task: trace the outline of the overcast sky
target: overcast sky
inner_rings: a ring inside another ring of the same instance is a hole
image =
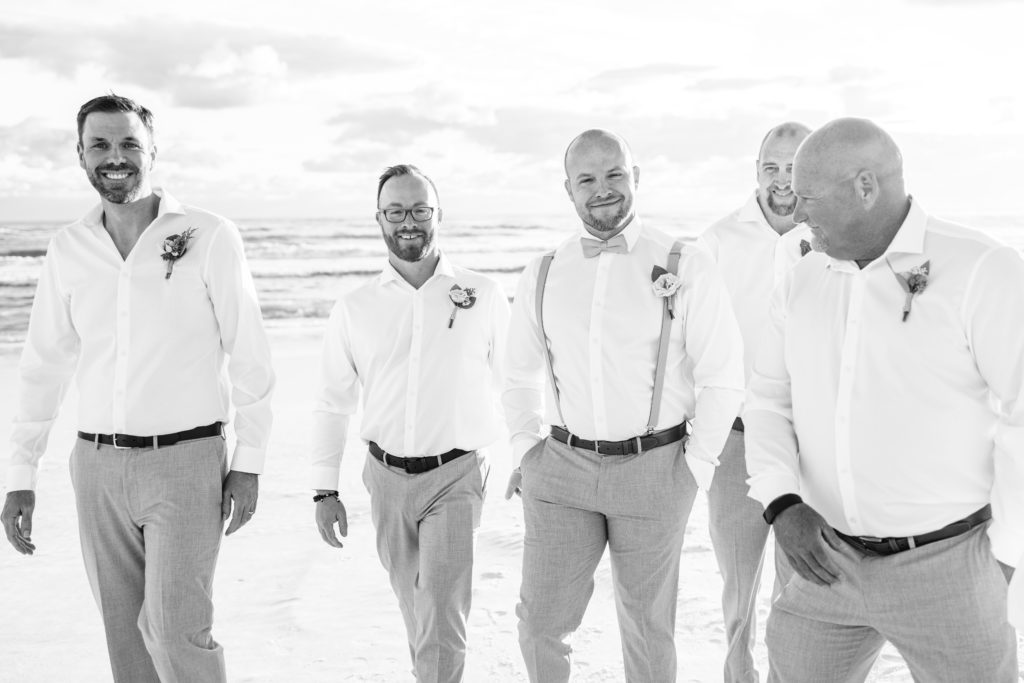
[[[814,127],[842,115],[870,117],[891,132],[904,153],[909,188],[932,213],[1024,213],[1024,2],[972,0],[796,0],[785,2],[740,2],[735,0],[596,2],[549,0],[414,2],[349,0],[114,2],[106,0],[37,0],[6,4],[0,23],[0,220],[73,218],[96,201],[75,156],[75,112],[84,101],[109,90],[137,99],[156,113],[157,181],[181,199],[237,218],[371,216],[378,174],[390,163],[413,162],[436,179],[448,220],[571,212],[562,187],[561,153],[573,135],[589,127],[610,127],[631,142],[641,173],[640,211],[662,214],[729,211],[751,190],[758,143],[769,126],[792,118]]]

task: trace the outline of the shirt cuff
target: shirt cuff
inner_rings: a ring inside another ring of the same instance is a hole
[[[535,434],[520,433],[511,438],[512,452],[512,463],[513,469],[518,468],[525,453],[543,440],[542,436]]]
[[[7,491],[26,490],[35,490],[37,485],[38,475],[38,468],[30,465],[9,465],[6,480],[6,487]]]
[[[257,474],[261,474],[265,463],[266,450],[249,446],[237,445],[232,460],[230,470],[235,471]]]
[[[700,490],[707,492],[709,491],[712,483],[716,468],[715,464],[695,457],[688,453],[684,455],[686,462]]]
[[[763,475],[750,482],[750,489],[748,496],[757,501],[765,508],[778,497],[787,494],[795,494],[800,495],[800,488],[799,481],[794,477],[786,474],[776,473],[778,474]]]
[[[312,490],[339,490],[340,468],[320,466],[312,467],[310,481]]]
[[[1024,535],[1020,532],[1019,524],[1016,529],[1012,528],[1007,524],[994,519],[988,530],[992,553],[997,560],[1006,565],[1013,567],[1024,554]]]

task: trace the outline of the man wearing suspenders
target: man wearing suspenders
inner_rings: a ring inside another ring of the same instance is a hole
[[[609,546],[627,682],[654,683],[676,681],[674,630],[680,552],[687,520],[698,486],[707,490],[744,393],[742,342],[725,289],[709,256],[642,224],[632,204],[640,173],[624,140],[605,130],[588,130],[572,141],[565,155],[566,189],[583,223],[583,231],[525,268],[514,302],[506,358],[506,387],[503,397],[516,466],[505,494],[522,493],[525,531],[521,600],[517,607],[521,648],[531,682],[568,681],[570,670],[568,637],[579,625],[594,587],[593,575],[605,548]],[[542,423],[550,425],[550,438],[541,435]]]

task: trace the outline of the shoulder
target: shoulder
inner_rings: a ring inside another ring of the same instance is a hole
[[[719,239],[723,234],[736,229],[736,227],[740,221],[739,218],[742,207],[736,209],[712,223],[702,234],[702,238],[715,240]]]
[[[466,268],[455,265],[453,265],[454,277],[457,284],[463,287],[471,287],[477,290],[478,294],[488,294],[497,293],[501,291],[501,286],[496,279],[488,275]]]

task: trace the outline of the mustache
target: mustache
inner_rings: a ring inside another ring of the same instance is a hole
[[[127,162],[118,165],[110,164],[103,165],[96,168],[96,172],[123,172],[121,171],[137,172],[138,168],[133,164],[129,162]]]

